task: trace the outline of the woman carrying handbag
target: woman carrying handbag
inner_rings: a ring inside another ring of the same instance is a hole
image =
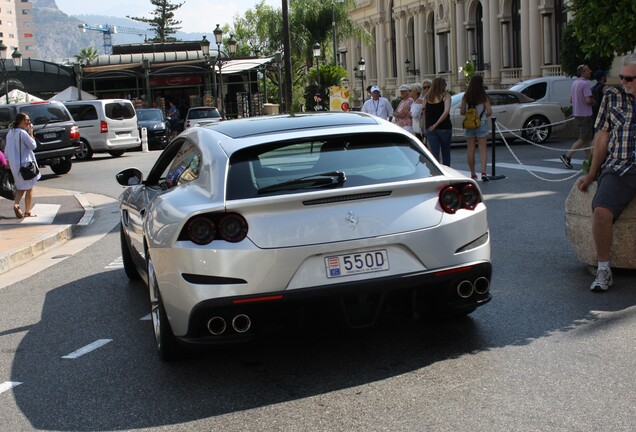
[[[17,218],[36,216],[31,213],[31,209],[33,193],[33,188],[42,175],[38,172],[33,178],[25,179],[22,173],[21,167],[25,167],[33,164],[37,167],[36,159],[33,151],[36,149],[37,145],[33,135],[33,128],[29,116],[24,113],[18,113],[10,131],[7,133],[5,151],[8,164],[14,177],[16,190],[13,209]],[[25,196],[25,206],[23,211],[20,206],[20,202],[23,196]]]

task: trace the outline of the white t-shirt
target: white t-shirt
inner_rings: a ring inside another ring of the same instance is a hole
[[[367,100],[360,111],[371,114],[384,119],[388,121],[388,118],[393,116],[393,109],[389,100],[383,97],[379,97],[377,101],[372,98]]]

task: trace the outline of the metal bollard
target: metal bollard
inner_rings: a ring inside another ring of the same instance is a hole
[[[141,128],[141,136],[142,148],[142,152],[149,152],[148,142],[147,133],[147,128],[143,127],[145,128]]]

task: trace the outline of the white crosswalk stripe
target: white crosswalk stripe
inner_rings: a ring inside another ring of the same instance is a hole
[[[105,267],[105,269],[119,269],[123,268],[123,259],[124,258],[120,257],[118,258]]]

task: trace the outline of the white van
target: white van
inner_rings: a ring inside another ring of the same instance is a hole
[[[520,92],[537,101],[546,102],[556,102],[560,104],[562,108],[571,107],[571,91],[572,83],[577,79],[576,77],[554,76],[550,77],[543,77],[526,80],[516,84],[509,88],[509,90]],[[590,81],[591,85],[594,82]]]
[[[64,103],[78,126],[80,133],[80,150],[75,157],[82,160],[89,160],[94,153],[107,152],[114,157],[120,156],[127,150],[139,147],[141,143],[138,129],[136,112],[133,105],[129,100],[121,99],[99,99],[97,100],[75,101]]]

